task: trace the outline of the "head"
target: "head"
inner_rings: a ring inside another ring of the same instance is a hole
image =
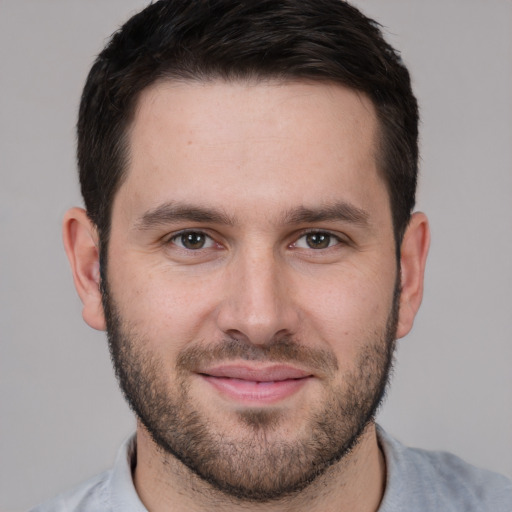
[[[346,3],[336,0],[239,3],[234,1],[184,2],[155,2],[125,24],[99,56],[85,85],[78,126],[78,159],[87,215],[71,211],[65,223],[65,240],[84,307],[84,318],[93,328],[107,328],[112,357],[122,389],[139,420],[139,435],[152,440],[161,457],[178,461],[218,491],[247,500],[272,500],[298,492],[352,454],[371,424],[384,392],[391,366],[395,340],[408,332],[420,303],[429,232],[424,217],[413,214],[417,159],[417,108],[406,70],[375,24]]]
[[[308,81],[339,84],[365,94],[373,102],[378,120],[378,167],[387,187],[391,206],[396,243],[399,245],[415,203],[418,157],[418,107],[411,88],[409,74],[396,51],[384,40],[377,23],[363,16],[359,11],[342,0],[274,1],[247,2],[217,1],[158,1],[130,19],[113,37],[98,57],[89,74],[82,97],[78,125],[78,158],[81,188],[88,214],[99,231],[102,250],[107,250],[113,200],[125,177],[130,155],[128,134],[141,92],[152,84],[163,79],[185,82],[206,82],[218,79],[229,81]]]

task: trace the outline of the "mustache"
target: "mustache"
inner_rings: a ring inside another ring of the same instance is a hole
[[[263,345],[256,345],[248,341],[234,338],[230,338],[214,344],[190,346],[182,350],[178,356],[175,367],[179,371],[193,371],[200,367],[214,363],[240,359],[246,361],[290,363],[295,363],[321,374],[334,374],[338,368],[338,360],[332,351],[304,346],[290,338],[282,338]]]

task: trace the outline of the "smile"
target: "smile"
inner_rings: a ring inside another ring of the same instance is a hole
[[[223,397],[240,402],[254,405],[273,404],[291,396],[300,390],[313,376],[309,373],[294,367],[282,365],[259,368],[250,367],[242,365],[227,365],[208,369],[198,375],[219,392]]]

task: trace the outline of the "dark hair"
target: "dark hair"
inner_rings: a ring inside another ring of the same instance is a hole
[[[109,236],[111,212],[114,197],[124,178],[129,158],[127,133],[140,91],[161,79],[192,80],[302,80],[337,83],[367,94],[375,106],[379,124],[378,166],[389,192],[396,241],[399,245],[415,203],[418,154],[418,107],[411,89],[409,74],[397,52],[384,40],[378,24],[342,0],[160,0],[129,19],[113,36],[92,67],[82,95],[78,124],[78,160],[81,188],[88,214],[99,231],[102,249],[106,251]]]

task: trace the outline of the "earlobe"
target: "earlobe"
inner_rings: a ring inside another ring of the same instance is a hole
[[[87,324],[98,330],[105,330],[105,323],[100,286],[100,275],[98,241],[97,230],[82,208],[72,208],[66,213],[63,223],[63,239],[65,250],[71,266],[75,286],[83,305],[83,317]]]
[[[413,214],[404,235],[401,246],[401,288],[399,318],[397,333],[398,338],[405,336],[412,328],[415,316],[420,306],[423,295],[424,274],[427,256],[430,243],[430,232],[427,217],[422,213],[418,212]]]

